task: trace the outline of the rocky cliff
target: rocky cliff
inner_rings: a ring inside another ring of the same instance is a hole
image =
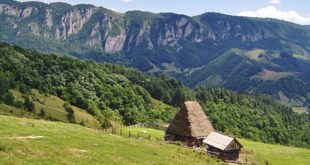
[[[235,45],[236,41],[243,43],[252,42],[258,42],[273,36],[280,36],[279,32],[276,33],[266,25],[264,21],[260,20],[253,20],[246,18],[227,16],[214,13],[209,13],[195,17],[191,17],[169,13],[156,14],[137,11],[129,12],[122,14],[102,8],[89,5],[82,5],[72,6],[62,3],[57,3],[47,4],[36,2],[26,2],[22,3],[9,0],[0,0],[0,14],[2,18],[2,23],[14,27],[14,37],[18,37],[27,35],[46,36],[56,40],[63,40],[71,42],[78,42],[85,45],[97,47],[107,52],[113,53],[121,51],[129,51],[137,47],[143,47],[149,49],[161,47],[168,47],[173,48],[178,51],[183,47],[182,42],[185,41],[195,43],[202,43],[210,40],[218,42],[227,42]],[[304,47],[302,51],[309,51],[309,47]],[[288,39],[285,35],[282,40]],[[291,27],[296,25],[287,25]],[[74,40],[79,37],[78,41]],[[278,26],[281,30],[281,25]],[[309,36],[309,31],[306,35]]]

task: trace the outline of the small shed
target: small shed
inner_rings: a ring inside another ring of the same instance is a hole
[[[203,141],[203,143],[206,144],[208,154],[216,156],[221,159],[224,160],[235,160],[239,159],[239,155],[240,151],[243,146],[234,138],[215,132],[211,132]]]
[[[166,131],[165,140],[170,141],[179,141],[184,142],[189,146],[193,147],[194,146],[200,146],[202,143],[203,139],[207,137],[214,129],[211,124],[207,117],[203,111],[202,107],[200,106],[198,102],[194,101],[188,101],[183,104],[183,105],[178,113],[177,113],[172,121]]]

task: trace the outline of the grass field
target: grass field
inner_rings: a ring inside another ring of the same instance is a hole
[[[193,164],[197,165],[208,164],[221,164],[216,160],[211,158],[197,151],[175,145],[145,140],[141,140],[131,139],[105,133],[77,125],[63,123],[12,117],[0,116],[0,165],[49,164],[64,164],[68,165],[85,164],[129,165],[134,164],[161,165],[172,164],[184,165]]]
[[[276,81],[283,78],[293,76],[295,75],[295,73],[289,72],[278,72],[272,71],[265,69],[264,70],[256,75],[252,76],[251,79],[259,79],[265,81]]]
[[[130,131],[131,136],[134,137],[140,137],[145,139],[149,139],[150,138],[156,140],[154,139],[158,139],[163,140],[164,136],[164,132],[160,130],[150,128],[132,127],[125,127],[121,128],[123,136],[128,137]],[[117,135],[120,131],[120,129],[119,128],[117,131],[116,129]]]
[[[140,133],[140,137],[148,137],[149,134],[153,138],[163,138],[164,132],[159,130],[148,128],[132,127],[122,128],[124,137],[126,131],[130,131],[132,136],[131,139],[116,135],[112,135],[106,132],[96,130],[87,128],[77,125],[46,121],[12,117],[0,116],[0,164],[82,164],[189,164],[194,161],[197,164],[218,164],[218,161],[196,151],[175,145],[166,144],[161,142],[137,139],[137,134]],[[272,144],[267,144],[249,141],[244,139],[238,139],[244,147],[240,156],[241,160],[247,159],[252,162],[262,165],[267,161],[271,165],[281,165],[285,164],[300,165],[308,165],[310,161],[310,150],[301,148],[290,147]]]
[[[249,159],[250,160],[259,164],[264,164],[267,160],[270,165],[309,165],[310,163],[310,150],[308,149],[299,148],[283,146],[279,145],[270,144],[266,144],[255,142],[250,141],[242,139],[239,139],[241,143],[245,146],[245,150],[250,152],[248,153],[251,153],[253,150],[253,154],[246,154],[240,155],[243,157],[248,157]]]
[[[266,159],[270,165],[282,165],[286,164],[291,165],[308,165],[310,161],[310,150],[301,148],[290,147],[272,144],[267,144],[256,142],[251,141],[243,139],[238,139],[242,144],[244,147],[241,152],[240,157],[242,161],[245,161],[245,157],[246,158],[250,161],[248,162],[253,162],[259,164],[259,165],[263,165],[266,163]],[[163,138],[164,134],[164,132],[159,130],[147,128],[128,127],[126,130],[130,130],[132,134],[136,135],[139,132],[145,131],[153,137]]]

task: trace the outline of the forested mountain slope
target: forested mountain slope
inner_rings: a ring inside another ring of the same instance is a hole
[[[132,70],[115,65],[107,64],[99,64],[89,61],[74,60],[65,56],[61,58],[54,55],[43,55],[36,52],[31,52],[17,47],[0,44],[0,69],[1,97],[7,104],[18,106],[24,105],[24,108],[31,112],[31,103],[32,99],[28,97],[32,89],[37,89],[42,93],[56,96],[69,103],[86,110],[100,120],[102,124],[106,124],[110,120],[118,121],[130,124],[148,121],[151,119],[159,119],[167,121],[174,115],[175,111],[174,107],[159,106],[154,104],[154,99],[144,87],[136,83],[134,79],[140,79],[142,76],[145,83],[151,82],[146,86],[150,90],[158,88],[153,85],[159,82],[164,86],[175,85],[175,88],[166,91],[166,94],[174,98],[175,94],[173,90],[180,88],[184,88],[180,83],[175,80],[167,81]],[[24,104],[12,101],[13,95],[10,89],[15,89],[24,94],[25,94]]]
[[[257,96],[245,94],[239,94],[228,90],[202,87],[192,90],[187,88],[180,82],[163,75],[155,76],[112,64],[86,61],[53,55],[46,55],[18,47],[0,43],[0,114],[12,115],[21,114],[17,111],[24,111],[26,115],[33,114],[40,118],[55,120],[54,111],[60,111],[57,120],[75,123],[91,127],[99,123],[100,127],[109,127],[112,123],[134,124],[140,122],[150,122],[157,120],[168,122],[173,118],[177,108],[187,100],[196,100],[200,102],[215,128],[220,131],[240,137],[266,142],[309,147],[310,141],[310,129],[309,114],[296,114],[292,109],[280,104],[268,96]],[[48,118],[48,113],[53,118]]]

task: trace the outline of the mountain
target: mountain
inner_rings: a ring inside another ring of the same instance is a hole
[[[15,44],[41,52],[67,55],[79,58],[110,62],[137,68],[143,71],[153,73],[166,73],[181,80],[189,87],[195,87],[203,85],[228,88],[237,91],[268,94],[280,100],[284,104],[292,106],[310,106],[310,31],[309,26],[303,26],[279,20],[240,17],[225,15],[217,13],[207,13],[193,17],[170,13],[161,13],[157,14],[139,11],[132,11],[124,13],[119,13],[100,7],[89,5],[77,5],[73,6],[63,3],[18,2],[10,0],[0,0],[0,41]]]

